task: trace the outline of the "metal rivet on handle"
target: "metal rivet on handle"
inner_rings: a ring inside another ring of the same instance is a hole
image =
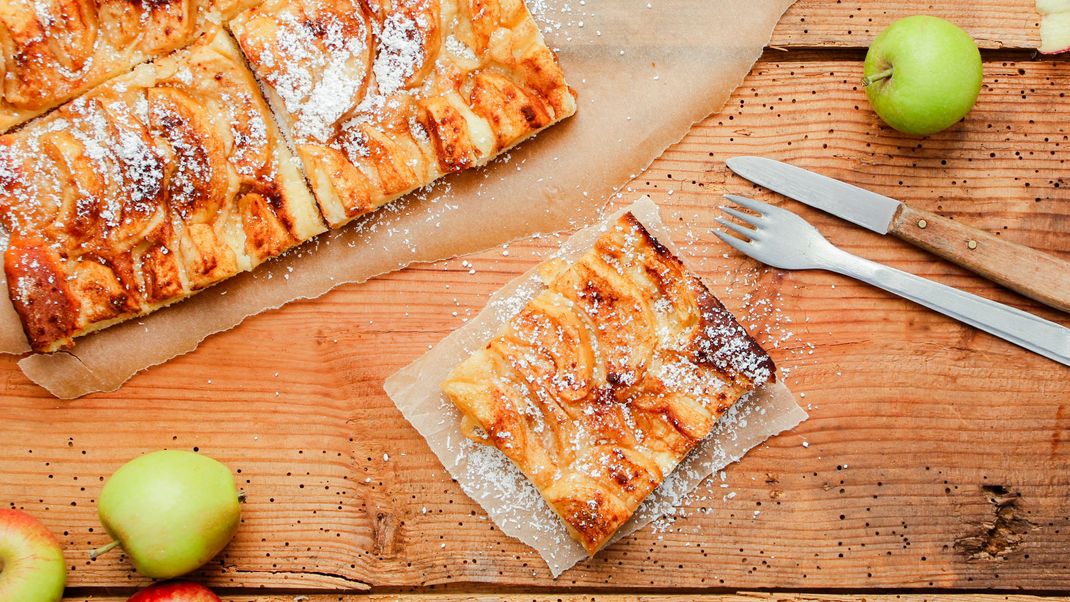
[[[923,219],[919,219],[921,220],[918,220],[917,225],[919,228],[923,229],[927,227],[927,221]]]
[[[968,240],[967,243],[967,247],[972,250],[977,248],[978,244],[977,241],[973,240]]]

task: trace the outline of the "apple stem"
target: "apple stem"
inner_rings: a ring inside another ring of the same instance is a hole
[[[91,551],[89,555],[91,560],[94,560],[98,557],[110,551],[120,544],[115,539],[107,544]]]
[[[878,81],[880,81],[889,78],[893,75],[893,68],[889,66],[889,68],[881,72],[864,77],[862,81],[863,86],[867,87]]]

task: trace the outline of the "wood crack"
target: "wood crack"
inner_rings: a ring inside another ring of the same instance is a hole
[[[964,554],[971,560],[1002,561],[1011,552],[1019,548],[1027,533],[1036,528],[1034,524],[1020,515],[1021,492],[1013,492],[1003,485],[981,485],[982,492],[993,509],[993,517],[980,523],[969,535],[959,538],[955,543],[955,549]]]
[[[259,575],[268,574],[274,576],[317,576],[342,582],[346,589],[365,591],[371,590],[371,584],[339,574],[321,570],[270,570],[266,571],[258,570],[248,570],[232,567],[230,572],[238,574],[253,575]],[[332,592],[338,588],[332,588]]]

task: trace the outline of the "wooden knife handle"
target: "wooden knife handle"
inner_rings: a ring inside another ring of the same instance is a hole
[[[893,218],[890,231],[898,237],[1035,300],[1065,312],[1070,312],[1070,263],[1032,248],[1009,242],[977,229],[929,212],[912,208],[903,204]]]

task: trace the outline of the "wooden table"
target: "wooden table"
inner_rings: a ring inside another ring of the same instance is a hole
[[[420,591],[428,601],[456,597],[478,601],[537,587],[541,594],[523,600],[585,600],[642,588],[653,599],[841,599],[851,592],[920,594],[995,588],[1040,596],[1070,590],[1070,370],[871,288],[825,273],[780,273],[732,255],[710,235],[687,247],[713,285],[743,287],[776,306],[752,326],[794,333],[772,352],[812,417],[798,428],[761,446],[727,471],[727,489],[715,483],[665,532],[646,530],[553,581],[534,552],[499,533],[450,478],[382,391],[382,381],[479,310],[488,294],[535,263],[555,241],[516,244],[470,257],[475,273],[455,261],[414,268],[250,319],[236,330],[209,338],[197,351],[138,376],[116,393],[58,402],[24,379],[12,357],[0,357],[0,500],[40,517],[66,545],[71,599],[120,600],[144,582],[117,553],[91,562],[86,552],[106,541],[94,510],[104,476],[142,451],[165,447],[196,449],[230,464],[247,494],[242,529],[226,551],[196,576],[240,601],[348,600],[348,594]],[[735,154],[761,153],[795,161],[1038,248],[1070,258],[1070,195],[1066,189],[1070,138],[1070,64],[1033,55],[1038,42],[1033,0],[984,0],[946,3],[894,0],[802,0],[782,19],[770,47],[723,112],[704,121],[631,184],[631,192],[651,194],[671,219],[687,219],[696,233],[709,232],[716,195],[732,190],[772,198],[725,172],[724,159]],[[858,85],[864,48],[884,24],[915,12],[951,17],[969,30],[984,48],[986,83],[978,107],[964,124],[926,140],[903,137],[879,125]],[[907,246],[792,204],[835,242],[864,256],[1023,308],[1068,325],[1069,320]],[[725,299],[740,310],[742,291]]]

